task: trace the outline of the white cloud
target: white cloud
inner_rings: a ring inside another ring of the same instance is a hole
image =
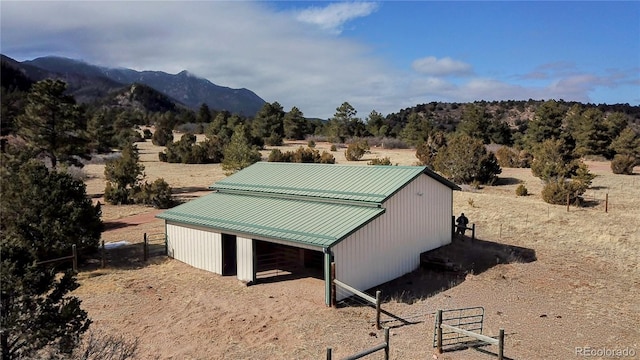
[[[312,7],[296,12],[296,19],[302,22],[317,25],[322,29],[331,33],[337,34],[342,33],[343,25],[347,22],[360,17],[366,17],[378,9],[378,4],[371,2],[345,2],[341,3],[332,3],[324,7]]]
[[[627,86],[622,91],[638,91],[638,68],[598,75],[579,72],[572,63],[551,63],[532,69],[528,78],[514,75],[508,80],[477,76],[472,65],[449,57],[437,58],[432,56],[413,61],[413,70],[402,71],[381,60],[384,55],[375,55],[373,47],[317,29],[319,25],[327,29],[340,29],[347,21],[370,14],[379,7],[374,3],[347,3],[331,4],[307,13],[308,19],[315,19],[313,25],[299,20],[301,12],[279,11],[267,3],[256,2],[210,1],[117,1],[75,2],[57,1],[39,2],[1,1],[0,19],[3,54],[22,60],[48,55],[57,55],[80,59],[99,65],[176,73],[185,70],[222,86],[251,89],[268,102],[278,101],[287,110],[296,105],[308,117],[330,118],[339,105],[347,101],[358,110],[358,115],[364,117],[373,109],[384,114],[431,101],[449,101],[460,102],[481,100],[562,98],[566,100],[589,101],[589,95],[599,88]]]
[[[373,109],[381,97],[390,96],[390,89],[394,88],[393,73],[386,65],[371,55],[371,50],[361,44],[320,32],[296,20],[291,13],[276,11],[264,3],[203,1],[185,2],[101,2],[39,2],[37,7],[28,2],[2,2],[2,50],[5,55],[17,57],[21,60],[48,55],[57,55],[81,59],[94,64],[116,67],[127,67],[139,70],[157,70],[174,73],[186,70],[222,86],[251,89],[268,102],[279,101],[287,111],[295,105],[309,117],[330,117],[342,102],[347,101],[362,112]],[[375,108],[379,111],[396,111],[389,108]],[[341,19],[354,18],[343,14]],[[376,94],[371,94],[370,89],[377,89]],[[373,6],[364,4],[363,9]]]
[[[419,73],[434,76],[445,76],[456,75],[454,76],[468,75],[472,74],[473,70],[472,65],[447,57],[439,59],[433,56],[429,56],[421,59],[414,60],[412,64],[412,68]]]

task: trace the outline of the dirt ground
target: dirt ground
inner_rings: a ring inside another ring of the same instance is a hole
[[[433,347],[434,311],[483,305],[485,312],[484,335],[496,336],[501,327],[505,330],[505,357],[513,359],[577,359],[576,348],[589,348],[595,350],[631,350],[640,359],[640,176],[612,175],[606,163],[588,163],[598,176],[586,195],[587,207],[550,206],[538,198],[542,185],[527,169],[503,169],[500,185],[454,192],[454,214],[465,213],[476,226],[476,242],[458,239],[438,255],[461,265],[459,271],[422,269],[380,287],[384,297],[383,309],[394,316],[383,315],[384,325],[390,327],[390,358],[396,359],[495,359],[496,346],[436,353]],[[366,306],[345,306],[330,309],[324,305],[324,281],[316,276],[302,274],[294,279],[245,286],[232,276],[222,276],[195,269],[179,261],[158,257],[144,264],[140,244],[144,233],[162,233],[164,224],[154,217],[159,211],[145,207],[104,205],[102,214],[108,231],[102,234],[105,242],[126,241],[134,245],[110,252],[107,267],[102,270],[94,261],[78,274],[81,286],[74,292],[93,321],[94,328],[139,339],[138,359],[325,359],[326,347],[332,347],[334,358],[342,358],[383,342],[383,332],[375,329],[375,310]],[[157,162],[158,148],[146,143],[139,145],[148,180],[164,177],[184,201],[207,193],[207,186],[224,177],[218,165],[161,164]],[[98,201],[105,186],[100,163],[88,166],[87,191]],[[412,151],[372,149],[370,157],[389,156],[394,163],[410,165],[416,161]],[[525,183],[531,196],[515,197],[515,187]],[[339,163],[347,163],[339,150],[334,154]],[[603,211],[606,193],[609,197],[608,212]],[[319,150],[328,149],[329,144],[318,144]],[[367,358],[382,359],[382,353]]]

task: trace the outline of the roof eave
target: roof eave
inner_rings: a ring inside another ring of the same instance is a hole
[[[423,173],[431,177],[435,180],[452,189],[453,190],[462,190],[458,185],[449,180],[427,167],[425,165]]]

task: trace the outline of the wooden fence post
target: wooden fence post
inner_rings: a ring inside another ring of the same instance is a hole
[[[438,353],[441,354],[442,352],[442,327],[441,329],[442,321],[442,310],[438,310],[436,316],[436,325],[437,343],[436,341],[437,349]]]
[[[336,290],[336,286],[334,281],[336,276],[335,269],[335,262],[331,262],[330,269],[330,273],[331,293],[331,306],[335,307],[336,305],[337,299]]]
[[[106,257],[105,250],[105,244],[104,240],[102,240],[101,245],[101,267],[104,268],[105,268],[106,262],[105,255]]]
[[[147,233],[144,233],[143,250],[143,261],[146,262],[148,258],[148,240]]]
[[[475,223],[473,223],[472,226],[472,235],[471,239],[472,241],[475,240]]]
[[[385,327],[384,332],[386,346],[385,349],[385,360],[389,360],[390,347],[389,340],[390,342],[389,335],[389,328],[387,327]]]
[[[566,202],[567,206],[567,212],[569,212],[570,202],[570,195],[568,192],[567,194]]]
[[[332,350],[331,348],[327,348],[326,355],[326,359],[328,360],[332,360]]]
[[[72,268],[73,266],[73,270],[76,274],[78,271],[78,266],[77,255],[76,244],[73,244],[72,247],[73,263]]]
[[[606,193],[605,202],[605,213],[608,213],[608,193]]]
[[[376,327],[379,331],[382,328],[380,323],[381,311],[381,291],[379,290],[377,291],[376,292]]]
[[[499,331],[498,346],[498,360],[503,360],[504,339],[504,329],[500,329]]]

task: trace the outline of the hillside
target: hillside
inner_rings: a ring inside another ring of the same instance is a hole
[[[61,79],[68,83],[70,93],[75,97],[78,102],[86,103],[99,101],[108,96],[111,92],[122,89],[134,83],[143,84],[156,90],[178,103],[183,104],[196,111],[202,103],[206,103],[211,109],[219,111],[227,110],[231,113],[247,116],[254,116],[263,105],[265,101],[248,89],[233,89],[214,84],[208,80],[195,76],[185,71],[175,74],[169,74],[159,71],[137,71],[130,69],[101,67],[78,60],[60,57],[43,57],[32,60],[21,62],[16,61],[3,55],[3,62],[19,69],[24,75],[33,80],[37,81],[47,78]]]
[[[396,113],[389,114],[386,119],[390,129],[400,129],[404,127],[410,114],[415,113],[419,114],[423,117],[431,119],[437,127],[444,129],[451,130],[459,123],[466,106],[473,104],[483,108],[490,119],[505,123],[514,130],[532,120],[538,107],[543,104],[545,100],[535,100],[531,100],[483,101],[478,101],[471,103],[455,103],[433,102],[418,105],[408,108],[402,109]],[[560,105],[565,111],[575,105],[580,106],[582,110],[590,108],[596,108],[606,114],[617,112],[625,114],[633,127],[640,131],[640,106],[632,106],[628,104],[588,104],[559,100]]]

